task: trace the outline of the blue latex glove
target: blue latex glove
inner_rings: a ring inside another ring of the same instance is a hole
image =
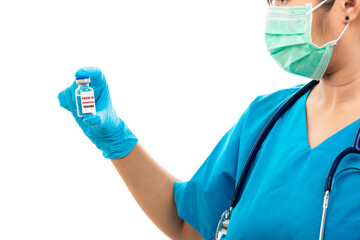
[[[71,112],[73,116],[87,137],[102,151],[105,158],[113,159],[122,157],[126,155],[131,151],[138,141],[136,137],[127,127],[124,123],[117,115],[113,108],[109,93],[109,89],[104,75],[99,68],[89,67],[78,69],[75,75],[76,78],[83,77],[90,77],[90,86],[94,90],[96,110],[96,115],[88,115],[84,117],[78,117],[76,108],[75,91],[78,86],[74,80],[73,84],[58,94],[58,98],[61,106]]]

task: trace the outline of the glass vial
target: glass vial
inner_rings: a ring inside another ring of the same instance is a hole
[[[90,78],[76,78],[76,83],[77,83],[79,87],[75,90],[75,96],[77,109],[77,113],[78,117],[83,117],[87,115],[94,115],[96,114],[95,101],[94,93],[93,89],[89,86],[90,80]]]

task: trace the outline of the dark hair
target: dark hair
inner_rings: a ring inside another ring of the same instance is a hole
[[[323,8],[327,11],[329,11],[333,6],[335,2],[335,0],[329,0],[328,2],[324,3],[325,4],[321,7]],[[320,3],[322,0],[319,0]]]

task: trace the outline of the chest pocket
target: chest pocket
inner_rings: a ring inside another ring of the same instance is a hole
[[[360,156],[353,155],[344,160],[339,168],[333,183],[333,188],[330,195],[328,212],[326,218],[325,233],[324,240],[336,240],[341,239],[352,240],[356,240],[360,239]]]

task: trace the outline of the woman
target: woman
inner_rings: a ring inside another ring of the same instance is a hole
[[[278,64],[286,71],[320,81],[302,96],[279,118],[261,146],[239,202],[233,210],[226,238],[231,240],[244,239],[318,239],[321,219],[325,179],[332,163],[337,154],[353,144],[353,140],[360,125],[360,70],[360,0],[290,0],[286,1],[270,1],[265,34],[268,50]],[[238,122],[228,131],[193,177],[188,182],[181,182],[157,164],[141,146],[136,138],[116,114],[112,106],[104,75],[96,68],[82,68],[76,73],[76,77],[90,77],[96,100],[97,115],[77,118],[74,97],[75,84],[58,94],[60,105],[73,113],[74,117],[85,133],[114,165],[138,203],[155,224],[171,239],[215,239],[215,232],[222,212],[228,208],[247,157],[257,137],[273,113],[292,95],[300,89],[302,85],[257,97],[246,110]],[[360,239],[360,173],[353,168],[360,168],[360,155],[350,155],[341,162],[335,180],[326,219],[324,239]]]

